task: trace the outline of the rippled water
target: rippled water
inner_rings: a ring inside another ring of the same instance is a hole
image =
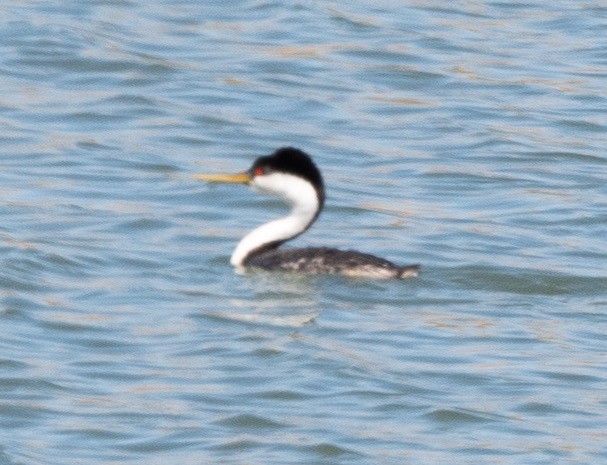
[[[131,1],[50,2],[6,1],[0,7],[0,147],[2,151],[0,219],[0,464],[224,463],[299,464],[505,463],[510,464],[599,463],[607,459],[607,311],[607,92],[607,7],[600,1],[405,2]],[[273,274],[236,275],[227,262],[233,247],[246,230],[285,211],[281,204],[237,186],[208,186],[191,179],[194,172],[243,170],[256,158],[286,143],[308,150],[325,172],[329,203],[318,224],[296,243],[354,248],[405,263],[422,262],[423,276],[402,283]]]

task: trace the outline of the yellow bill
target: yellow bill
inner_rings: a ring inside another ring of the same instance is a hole
[[[241,172],[243,173],[229,174],[195,174],[195,179],[201,180],[209,182],[220,183],[235,183],[248,184],[252,178],[248,172]]]

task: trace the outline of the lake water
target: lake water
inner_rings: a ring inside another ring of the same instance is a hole
[[[603,1],[398,1],[322,2],[152,0],[30,1],[4,1],[0,7],[0,464],[518,464],[595,464],[607,461],[607,8]],[[309,151],[323,171],[328,191],[327,208],[314,227],[293,245],[351,248],[424,267],[420,278],[397,282],[257,273],[239,275],[229,266],[229,256],[240,237],[255,226],[284,213],[284,205],[239,186],[210,186],[192,179],[193,172],[243,171],[258,157],[286,144]]]

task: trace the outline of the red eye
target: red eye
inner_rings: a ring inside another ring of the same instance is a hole
[[[256,176],[260,176],[264,174],[264,169],[260,167],[258,167],[254,169],[254,175]]]

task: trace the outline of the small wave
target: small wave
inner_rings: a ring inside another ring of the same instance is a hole
[[[216,319],[239,322],[244,323],[265,325],[281,327],[290,327],[295,328],[304,326],[314,322],[318,315],[316,314],[309,314],[282,316],[276,315],[268,315],[252,313],[237,313],[229,311],[218,311],[216,312],[206,312],[205,316]]]

